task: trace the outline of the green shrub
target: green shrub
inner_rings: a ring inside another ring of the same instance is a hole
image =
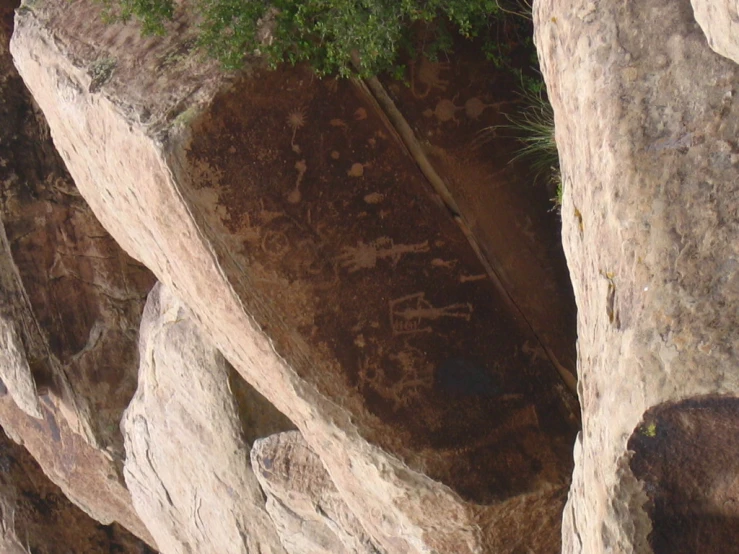
[[[309,62],[319,75],[336,74],[344,76],[357,72],[364,76],[391,70],[399,70],[397,59],[400,52],[407,51],[414,53],[417,44],[429,58],[451,50],[455,32],[467,38],[480,38],[487,56],[498,64],[504,64],[513,42],[509,36],[517,24],[503,21],[512,14],[520,15],[517,0],[507,0],[515,9],[500,6],[499,0],[270,0],[186,0],[183,9],[194,10],[200,23],[200,45],[230,69],[241,68],[246,55],[259,51],[270,64]],[[164,32],[166,21],[172,19],[175,9],[174,0],[101,0],[109,17],[126,20],[133,17],[141,20],[144,32],[159,33]],[[259,40],[260,29],[269,29],[270,40]]]

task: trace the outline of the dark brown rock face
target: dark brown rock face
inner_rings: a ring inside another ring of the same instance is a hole
[[[344,502],[375,546],[388,552],[557,552],[560,511],[570,474],[570,447],[577,421],[557,370],[538,349],[531,330],[509,306],[504,290],[494,285],[467,231],[436,196],[378,105],[359,83],[316,80],[304,67],[267,72],[258,66],[228,80],[214,67],[182,51],[187,29],[180,19],[172,24],[184,33],[142,40],[132,27],[104,25],[87,2],[49,2],[30,6],[19,16],[12,46],[14,58],[49,122],[56,145],[84,197],[118,243],[148,267],[191,310],[194,319],[238,373],[295,423],[307,444],[319,458]],[[96,77],[102,61],[112,68],[103,83]],[[90,13],[82,25],[75,13]]]
[[[703,397],[655,406],[646,412],[642,423],[629,440],[628,446],[634,453],[630,466],[636,478],[643,482],[645,492],[649,500],[645,507],[652,524],[649,543],[655,553],[730,552],[739,541],[739,530],[736,523],[739,518],[739,436],[736,431],[739,420],[739,400],[731,397]]]

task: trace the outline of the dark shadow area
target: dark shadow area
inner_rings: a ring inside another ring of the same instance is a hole
[[[646,509],[654,527],[649,540],[655,554],[722,553],[739,552],[739,399],[728,397],[701,397],[655,407],[646,413],[642,424],[629,439],[628,447],[635,452],[631,462],[631,468],[637,478],[642,481],[649,500]]]

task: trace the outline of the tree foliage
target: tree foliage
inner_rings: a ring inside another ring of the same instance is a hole
[[[242,67],[246,55],[258,52],[271,64],[309,62],[320,75],[333,74],[348,75],[357,72],[365,76],[397,68],[397,56],[404,51],[413,52],[419,45],[427,55],[433,57],[441,51],[451,51],[454,33],[470,38],[480,37],[490,58],[498,61],[505,56],[510,41],[500,40],[502,15],[510,12],[500,7],[499,0],[186,0],[181,9],[193,9],[199,22],[200,45],[230,69]],[[174,0],[102,0],[110,17],[126,20],[133,17],[140,20],[145,32],[163,33],[167,19],[172,19],[175,9]]]

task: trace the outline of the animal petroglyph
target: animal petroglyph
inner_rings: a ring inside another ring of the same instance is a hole
[[[449,62],[433,62],[422,56],[416,72],[416,63],[411,61],[411,91],[414,96],[419,99],[424,98],[434,89],[445,91],[449,85],[449,81],[440,78],[440,73],[450,68]],[[425,90],[421,92],[416,91],[416,81],[425,86]]]
[[[440,99],[434,110],[428,109],[423,112],[424,117],[430,117],[435,116],[439,122],[453,121],[459,125],[459,121],[455,115],[457,111],[464,109],[464,107],[455,106],[454,100],[444,99]]]
[[[389,301],[389,306],[391,326],[394,335],[429,332],[433,329],[426,322],[433,321],[443,318],[456,318],[470,321],[473,310],[473,305],[469,303],[456,303],[441,307],[434,307],[426,300],[424,291]]]
[[[361,269],[368,269],[376,267],[377,261],[381,259],[390,259],[393,267],[396,267],[401,258],[407,254],[428,252],[429,248],[428,241],[415,244],[401,244],[395,245],[393,239],[386,237],[381,237],[368,244],[359,241],[356,247],[345,247],[342,254],[338,258],[339,264],[351,273],[353,273]]]

